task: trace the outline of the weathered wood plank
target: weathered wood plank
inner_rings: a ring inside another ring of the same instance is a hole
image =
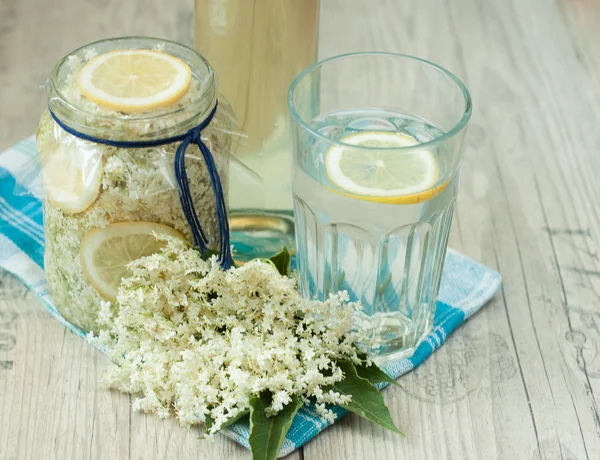
[[[362,423],[355,418],[345,423],[354,429],[335,427],[305,447],[305,458],[318,458],[322,451],[334,458],[347,457],[360,443],[362,458],[379,458],[394,451],[396,458],[595,458],[600,454],[594,379],[587,371],[587,362],[595,359],[596,346],[588,343],[597,340],[598,300],[596,294],[596,249],[595,175],[597,158],[597,108],[586,108],[586,100],[595,98],[591,78],[584,78],[585,69],[578,63],[559,10],[546,2],[421,2],[417,4],[389,1],[379,10],[356,4],[361,22],[341,13],[341,2],[330,2],[322,17],[322,37],[337,36],[337,41],[323,40],[327,55],[358,48],[398,51],[429,58],[457,72],[472,90],[475,106],[452,242],[465,252],[501,270],[505,284],[503,293],[419,370],[403,379],[407,392],[427,392],[464,365],[468,379],[490,378],[449,408],[441,400],[419,403],[395,388],[387,394],[401,427],[404,419],[409,440],[384,437],[370,447],[356,441]],[[584,332],[573,327],[573,313],[562,303],[581,302],[589,308]],[[560,254],[553,234],[562,229],[574,240]],[[576,269],[579,279],[567,279],[560,267],[566,260]],[[596,9],[589,16],[596,17],[598,8],[585,3],[573,7]],[[457,354],[453,366],[443,353]],[[588,52],[597,55],[589,60],[598,60],[598,51],[588,46]],[[449,387],[456,393],[457,384],[452,379]],[[563,10],[578,2],[563,2]],[[380,26],[395,20],[395,28]],[[459,341],[474,347],[460,348]],[[581,288],[583,274],[588,284]],[[447,365],[445,374],[438,365]]]
[[[490,14],[499,19],[503,29],[502,36],[514,39],[505,41],[507,51],[488,72],[489,102],[485,108],[489,125],[495,127],[496,142],[494,152],[504,185],[504,194],[508,201],[510,228],[499,234],[501,268],[519,265],[527,303],[520,306],[517,297],[507,298],[509,316],[519,323],[513,334],[523,363],[523,376],[528,392],[542,457],[567,456],[566,451],[577,458],[596,458],[600,453],[600,442],[596,425],[597,416],[596,401],[588,374],[580,367],[571,342],[566,338],[573,336],[573,318],[569,304],[581,302],[586,295],[576,279],[566,279],[561,268],[564,259],[581,258],[571,245],[559,253],[554,234],[566,230],[590,229],[593,235],[588,242],[592,245],[598,230],[598,221],[595,216],[593,193],[588,187],[594,187],[593,165],[598,161],[589,157],[599,137],[592,127],[598,123],[597,111],[586,105],[586,92],[579,91],[573,83],[583,75],[559,11],[543,2],[530,2],[527,9],[515,2],[507,9],[490,8]],[[512,232],[515,238],[515,251],[510,255],[508,236]],[[587,306],[598,311],[597,299]],[[538,14],[543,7],[543,18]]]
[[[503,293],[450,339],[424,366],[403,378],[404,390],[388,389],[385,394],[395,419],[409,438],[399,438],[351,415],[289,458],[324,459],[574,459],[600,459],[600,426],[597,403],[600,390],[600,255],[600,215],[596,203],[600,187],[596,177],[600,166],[600,48],[600,4],[592,0],[529,1],[423,0],[418,2],[341,0],[322,0],[320,57],[351,51],[372,49],[405,52],[433,60],[456,72],[470,86],[475,103],[451,245],[504,273]],[[104,358],[53,320],[34,297],[9,276],[1,276],[0,285],[0,458],[250,458],[244,449],[220,436],[213,445],[196,440],[197,434],[155,417],[130,413],[128,397],[98,389],[97,382],[106,365]],[[43,94],[34,90],[58,58],[79,44],[107,36],[140,33],[192,43],[192,1],[46,2],[5,0],[0,2],[0,106],[11,110],[0,112],[0,150],[33,131],[44,102]]]

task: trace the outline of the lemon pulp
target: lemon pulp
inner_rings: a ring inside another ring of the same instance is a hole
[[[189,65],[177,57],[170,54],[154,50],[142,49],[126,49],[113,51],[101,54],[89,60],[79,71],[77,77],[77,84],[82,94],[89,99],[104,107],[127,113],[143,112],[170,105],[175,103],[185,95],[191,82],[192,73]]]
[[[142,257],[157,253],[165,246],[165,242],[157,239],[154,234],[161,234],[183,239],[184,237],[180,232],[166,225],[148,222],[141,222],[130,222],[114,223],[104,228],[99,228],[92,230],[85,235],[81,242],[80,251],[80,258],[83,274],[96,290],[104,297],[110,300],[115,300],[121,280],[131,274],[127,266],[131,262]]]
[[[325,158],[326,171],[330,182],[338,188],[334,191],[354,198],[381,203],[398,204],[412,204],[430,200],[439,194],[446,187],[447,182],[436,186],[440,175],[438,162],[432,151],[425,148],[406,152],[393,149],[417,146],[420,142],[406,134],[386,131],[362,131],[340,138],[340,143],[329,148]],[[368,147],[364,149],[353,148],[353,146]],[[371,148],[380,146],[381,150]]]
[[[77,142],[67,143],[51,143],[46,150],[40,152],[41,156],[41,172],[45,191],[49,200],[65,211],[71,214],[82,212],[94,203],[99,195],[103,173],[103,162],[101,153],[93,149],[86,149]]]

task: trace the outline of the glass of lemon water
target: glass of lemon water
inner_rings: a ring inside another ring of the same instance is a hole
[[[346,289],[352,301],[360,301],[363,308],[355,316],[355,327],[362,333],[358,346],[379,362],[410,356],[431,329],[457,193],[464,135],[471,113],[471,102],[468,90],[456,76],[436,64],[406,55],[386,53],[356,53],[335,57],[318,63],[299,74],[290,88],[288,101],[294,126],[293,188],[296,230],[297,260],[300,288],[303,296],[323,300],[331,293]]]

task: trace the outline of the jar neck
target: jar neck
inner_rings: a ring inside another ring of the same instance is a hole
[[[117,39],[99,41],[76,50],[61,60],[55,67],[47,83],[48,105],[57,118],[70,127],[84,134],[102,139],[129,141],[144,140],[148,141],[177,136],[200,124],[209,114],[216,104],[218,92],[218,86],[216,76],[210,64],[194,50],[183,45],[163,40],[143,37],[128,37]],[[103,108],[81,96],[76,85],[76,73],[85,62],[95,55],[118,49],[159,49],[176,56],[187,62],[192,71],[192,80],[188,91],[181,100],[169,107],[150,112],[138,114],[125,114]]]

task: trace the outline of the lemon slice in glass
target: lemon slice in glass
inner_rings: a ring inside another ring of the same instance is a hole
[[[334,190],[352,198],[382,203],[397,204],[412,204],[429,200],[441,192],[446,184],[434,187],[439,178],[439,170],[438,163],[433,153],[426,149],[413,152],[402,152],[390,149],[419,145],[418,141],[406,134],[386,131],[362,131],[339,139],[341,143],[354,146],[373,147],[381,147],[383,150],[367,149],[358,149],[341,145],[334,145],[326,152],[325,165],[329,180],[340,190]]]
[[[142,257],[157,253],[167,244],[163,241],[157,240],[153,233],[168,235],[176,238],[185,239],[181,233],[166,225],[147,222],[124,222],[112,224],[104,228],[99,228],[92,230],[85,235],[81,242],[80,249],[80,257],[83,273],[92,285],[104,298],[115,301],[119,288],[122,278],[132,275],[127,266],[131,262]]]
[[[127,113],[145,112],[170,105],[178,101],[187,91],[190,84],[192,73],[189,65],[182,60],[170,54],[154,50],[140,49],[127,49],[113,51],[98,55],[87,62],[80,70],[77,77],[78,87],[83,95],[101,106]]]
[[[65,211],[71,214],[82,212],[94,203],[99,194],[103,173],[103,167],[102,154],[95,149],[85,150],[75,143],[66,144],[56,143],[50,151],[41,152],[41,170],[44,189],[49,200]]]

